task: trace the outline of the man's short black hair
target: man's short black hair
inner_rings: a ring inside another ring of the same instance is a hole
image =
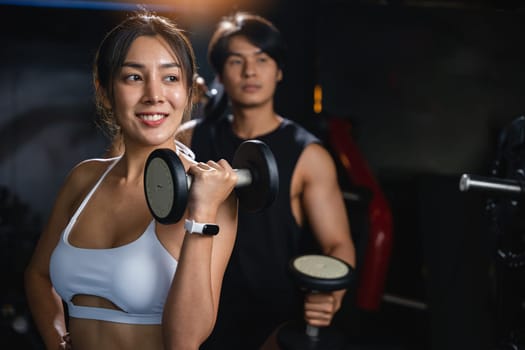
[[[275,60],[278,67],[283,70],[284,64],[286,47],[279,31],[269,20],[257,15],[245,12],[237,12],[232,15],[224,17],[218,24],[208,46],[208,59],[215,72],[221,76],[224,64],[229,55],[229,43],[231,38],[235,36],[243,36],[252,44]]]

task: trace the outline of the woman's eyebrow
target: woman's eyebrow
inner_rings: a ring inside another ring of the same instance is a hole
[[[140,69],[138,68],[143,68],[146,66],[143,64],[131,61],[129,62],[124,62],[122,65],[122,67],[128,67],[135,68]],[[181,68],[181,66],[179,63],[175,62],[171,62],[167,63],[164,63],[159,66],[162,68]]]

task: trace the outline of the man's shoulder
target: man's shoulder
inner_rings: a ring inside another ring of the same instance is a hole
[[[297,121],[287,118],[282,117],[282,129],[294,135],[294,139],[306,145],[312,143],[320,143],[320,139],[311,131]]]
[[[194,119],[190,120],[181,124],[178,128],[176,134],[187,132],[188,130],[192,130],[199,124],[201,119]]]
[[[179,141],[188,146],[191,144],[192,137],[194,128],[195,128],[195,123],[194,119],[184,123],[179,126],[176,132],[174,137],[176,141]]]
[[[294,130],[298,132],[302,132],[311,133],[300,121],[288,118],[282,117],[282,124],[281,124],[284,128],[288,128],[292,130]]]
[[[200,118],[196,118],[188,121],[181,124],[177,130],[175,135],[175,139],[187,145],[190,145],[192,141],[194,136],[198,134],[204,124],[204,120]]]

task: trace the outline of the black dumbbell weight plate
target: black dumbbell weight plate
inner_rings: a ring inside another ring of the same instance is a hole
[[[317,291],[332,291],[347,288],[351,282],[353,277],[353,268],[345,262],[337,258],[331,256],[311,254],[313,255],[303,255],[292,259],[289,266],[293,277],[300,287]]]
[[[166,224],[171,224],[179,221],[182,217],[185,211],[188,197],[188,187],[187,178],[183,164],[174,151],[170,149],[156,149],[147,158],[144,175],[144,186],[145,194],[148,206],[153,216],[159,223]]]
[[[236,169],[249,169],[252,175],[252,183],[248,186],[235,187],[235,190],[241,202],[241,208],[250,212],[256,212],[266,208],[272,204],[278,194],[279,180],[278,171],[276,161],[273,154],[267,145],[261,141],[257,140],[247,140],[242,143],[235,152],[232,163],[232,167]]]

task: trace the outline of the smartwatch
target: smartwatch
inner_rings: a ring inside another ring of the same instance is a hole
[[[219,233],[219,226],[215,224],[207,223],[201,223],[186,219],[184,227],[187,232],[193,234],[211,235],[215,235]]]

